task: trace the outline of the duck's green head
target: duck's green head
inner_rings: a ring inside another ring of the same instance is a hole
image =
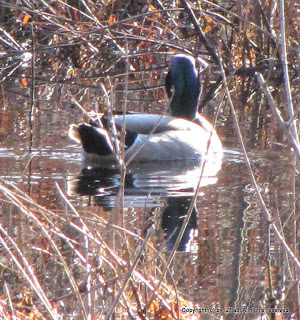
[[[201,90],[200,81],[199,75],[195,66],[195,60],[193,57],[182,54],[178,54],[173,57],[171,67],[167,75],[166,80],[166,90],[169,98],[172,98],[170,105],[171,111],[172,116],[184,118],[192,120],[196,118],[198,107],[198,102]]]

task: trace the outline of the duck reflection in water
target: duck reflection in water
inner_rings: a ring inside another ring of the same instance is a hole
[[[165,237],[167,241],[167,248],[170,252],[172,250],[179,234],[184,221],[186,215],[191,204],[192,197],[181,197],[169,197],[167,201],[167,206],[164,210],[162,216],[162,227],[165,232]],[[188,242],[190,241],[190,235],[192,230],[197,228],[197,210],[195,205],[192,210],[192,213],[177,249],[179,251],[186,251]]]
[[[145,168],[127,173],[125,179],[123,203],[123,207],[144,208],[149,208],[151,209],[162,208],[161,226],[165,233],[167,250],[172,250],[178,236],[185,217],[190,206],[192,197],[194,190],[190,184],[185,184],[178,176],[174,175],[174,171],[154,170],[152,165],[148,172]],[[121,177],[118,168],[84,168],[80,176],[69,181],[68,186],[68,193],[70,196],[79,195],[86,195],[93,196],[92,201],[93,205],[100,206],[107,210],[120,206],[118,197]],[[177,250],[180,251],[186,251],[192,229],[196,229],[197,225],[197,212],[194,206],[191,216]],[[178,190],[178,180],[185,189]],[[148,226],[154,223],[150,216]],[[170,178],[172,177],[174,185],[170,185]],[[150,171],[152,173],[151,178],[148,176]],[[184,177],[190,177],[186,173]],[[145,229],[142,233],[146,233]],[[177,190],[175,191],[175,185]]]

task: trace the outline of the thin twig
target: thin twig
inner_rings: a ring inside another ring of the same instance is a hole
[[[76,294],[77,298],[81,305],[83,318],[87,319],[86,315],[85,306],[82,300],[78,287],[74,278],[64,258],[63,257],[61,252],[51,237],[43,222],[40,221],[33,212],[32,212],[19,200],[17,195],[16,195],[10,190],[4,186],[5,185],[0,184],[0,188],[11,202],[18,207],[21,211],[22,212],[34,221],[35,221],[43,233],[49,241],[51,244],[53,249],[55,250],[59,257],[62,263],[67,274],[71,284]]]
[[[218,56],[215,50],[212,45],[207,38],[201,28],[194,13],[189,4],[186,0],[181,0],[182,3],[185,9],[195,28],[199,36],[205,47],[212,57],[215,62],[218,63]]]
[[[19,248],[15,241],[13,240],[2,226],[0,223],[0,231],[5,236],[0,236],[0,241],[3,247],[8,253],[12,260],[18,268],[18,269],[23,275],[37,295],[42,302],[49,313],[52,319],[57,319],[57,318],[49,300],[48,299],[36,276],[32,267],[29,262]],[[10,245],[8,245],[7,240],[9,239]],[[14,253],[13,250],[16,251],[17,254]]]
[[[248,168],[249,174],[257,196],[261,207],[267,220],[271,225],[273,229],[275,234],[282,244],[286,250],[289,255],[295,263],[300,270],[300,262],[285,240],[283,235],[281,234],[279,230],[275,224],[269,211],[263,199],[261,194],[260,189],[257,184],[248,155],[246,149],[243,139],[239,124],[237,115],[232,101],[227,82],[222,62],[220,58],[220,67],[223,79],[223,81],[227,96],[235,124],[236,129],[238,137],[244,156],[245,161]]]
[[[294,110],[293,106],[291,90],[289,76],[288,68],[287,51],[285,27],[285,12],[284,8],[285,2],[284,0],[279,0],[280,8],[280,25],[281,43],[283,58],[283,69],[285,85],[287,100],[287,111],[288,109],[290,119],[294,119]],[[297,131],[296,122],[292,120],[291,127],[292,135],[295,140],[297,144],[297,146],[300,146],[299,140],[299,136]]]
[[[114,311],[116,306],[120,299],[120,298],[124,291],[137,265],[146,246],[149,239],[153,232],[153,227],[152,227],[148,229],[146,238],[144,240],[138,252],[137,253],[135,258],[130,268],[127,273],[127,275],[123,282],[123,284],[117,295],[114,300],[110,308],[106,317],[106,320],[110,319]]]
[[[290,133],[289,127],[285,121],[283,119],[280,112],[276,106],[274,100],[266,83],[261,73],[256,73],[256,77],[265,95],[273,113],[276,117],[281,127],[289,142],[292,146],[294,149],[296,153],[298,158],[300,159],[300,146],[298,142],[295,138],[293,134]]]

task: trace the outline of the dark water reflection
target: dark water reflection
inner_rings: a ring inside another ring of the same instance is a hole
[[[207,163],[203,166],[199,163],[180,161],[174,162],[168,162],[146,163],[134,164],[127,168],[124,180],[124,205],[127,206],[127,197],[134,196],[137,198],[143,196],[176,196],[183,195],[187,196],[192,195],[201,177],[200,186],[205,186],[217,183],[217,174],[221,167],[221,162],[213,163]],[[117,167],[99,168],[85,167],[76,179],[70,179],[68,194],[94,195],[106,197],[112,199],[106,201],[111,202],[111,208],[116,206],[117,196],[121,181],[121,176]],[[138,200],[137,203],[130,203],[134,207],[138,207]],[[147,205],[151,205],[150,201]]]
[[[269,226],[258,205],[242,156],[232,135],[233,129],[227,122],[227,127],[221,127],[220,131],[226,148],[222,168],[218,167],[204,175],[197,203],[179,249],[183,250],[176,254],[171,268],[176,278],[178,288],[186,298],[196,302],[203,308],[223,308],[244,306],[258,308],[265,302],[269,287],[267,268],[270,262],[273,281],[272,285],[280,306],[288,307],[291,312],[297,308],[292,277],[287,270],[288,262],[280,243],[269,235]],[[50,209],[60,210],[65,206],[58,193],[55,183],[67,194],[72,204],[81,212],[92,212],[109,217],[111,211],[118,206],[121,178],[117,169],[81,169],[80,149],[69,141],[67,137],[68,123],[82,120],[80,115],[73,112],[71,117],[66,110],[42,107],[38,114],[36,120],[30,125],[24,106],[10,106],[1,113],[1,151],[0,161],[1,179],[16,185],[41,205]],[[193,190],[199,179],[201,168],[194,165],[178,164],[172,167],[146,167],[140,165],[129,169],[125,181],[122,205],[126,214],[127,227],[143,236],[150,225],[155,225],[154,245],[166,252],[172,248],[176,236],[190,203]],[[284,152],[284,147],[278,145],[278,150],[251,149],[250,155],[254,171],[260,185],[262,194],[271,210],[277,212],[288,225],[289,208],[293,200],[293,187],[294,172],[289,155]],[[0,217],[3,224],[13,230],[18,219],[11,219],[11,214],[16,215],[4,198],[1,202]],[[242,314],[229,314],[222,315],[227,319],[242,318]],[[257,319],[259,315],[247,313],[246,319]],[[211,315],[205,314],[203,319],[214,319]],[[286,288],[287,297],[280,302]],[[293,245],[293,239],[289,239]]]
[[[162,208],[161,224],[164,231],[168,250],[172,250],[177,237],[191,203],[192,198],[199,182],[201,187],[217,183],[217,174],[221,167],[221,162],[203,164],[191,162],[175,161],[177,162],[166,162],[135,164],[128,168],[123,182],[118,168],[84,168],[81,173],[77,178],[68,180],[68,195],[73,196],[77,194],[93,196],[93,205],[101,206],[108,210],[116,207],[147,208]],[[189,235],[193,229],[197,227],[196,207],[192,211],[192,216],[187,226],[178,250],[185,250],[186,246],[190,239]],[[123,183],[123,188],[122,195],[120,195],[121,189]]]

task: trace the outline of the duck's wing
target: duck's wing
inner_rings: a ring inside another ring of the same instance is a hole
[[[151,133],[156,134],[168,131],[185,130],[192,130],[199,126],[203,128],[205,131],[214,133],[215,131],[214,127],[210,123],[209,121],[202,116],[198,114],[195,120],[193,121],[187,119],[174,117],[170,116],[164,116],[152,114],[129,114],[124,116],[114,116],[115,122],[119,129],[122,127],[123,121],[125,121],[125,126],[126,130],[139,134],[147,135]],[[156,129],[153,131],[154,127]]]
[[[146,135],[152,132],[155,134],[163,132],[169,130],[173,130],[175,129],[172,123],[176,118],[169,116],[164,116],[152,114],[129,114],[124,116],[115,116],[115,122],[118,127],[122,127],[123,122],[125,122],[125,126],[126,130],[134,132],[140,134]]]

